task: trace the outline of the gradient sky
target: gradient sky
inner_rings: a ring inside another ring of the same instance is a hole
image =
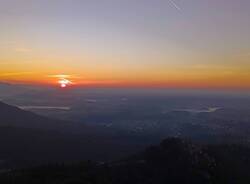
[[[55,75],[64,74],[70,80],[79,85],[136,86],[199,88],[250,88],[250,0],[244,0],[116,0],[0,0],[0,80],[4,81],[40,83],[49,84],[58,81]]]

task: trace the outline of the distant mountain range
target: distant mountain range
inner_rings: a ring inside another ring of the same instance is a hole
[[[15,166],[21,166],[34,165],[44,163],[50,163],[66,161],[78,161],[84,159],[101,160],[108,160],[121,157],[130,153],[138,149],[138,145],[129,145],[124,141],[120,139],[113,139],[113,134],[108,135],[107,132],[87,126],[81,123],[70,122],[52,119],[35,114],[31,112],[25,111],[13,106],[0,102],[0,161],[0,168],[5,168]]]
[[[66,183],[115,184],[140,183],[149,184],[154,183],[158,184],[169,183],[196,183],[219,184],[223,183],[232,184],[236,183],[243,184],[250,182],[250,178],[248,172],[250,169],[250,148],[246,146],[236,145],[208,145],[195,144],[175,138],[169,138],[165,140],[158,146],[152,146],[143,151],[147,144],[145,137],[136,137],[132,135],[125,136],[119,132],[108,132],[79,123],[57,120],[41,116],[4,103],[0,102],[0,183],[9,184],[31,184],[35,183],[42,184]],[[21,169],[21,168],[35,167],[32,169]],[[18,169],[10,172],[9,169]],[[92,160],[92,162],[82,160]],[[43,165],[41,168],[36,166]]]
[[[13,85],[9,83],[4,82],[0,82],[0,98],[4,97],[8,97],[8,96],[20,94],[25,92],[31,89],[29,89],[29,88],[22,85]]]
[[[0,126],[4,126],[28,128],[36,128],[41,129],[52,130],[54,129],[59,131],[64,129],[68,129],[69,127],[70,122],[66,122],[66,121],[52,119],[35,114],[31,112],[22,110],[17,107],[16,107],[0,102]],[[70,126],[73,127],[72,123]]]

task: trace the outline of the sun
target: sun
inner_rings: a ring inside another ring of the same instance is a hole
[[[62,89],[63,88],[66,87],[66,84],[61,84]]]
[[[73,83],[69,80],[64,78],[62,78],[58,80],[58,82],[61,88],[64,88]]]

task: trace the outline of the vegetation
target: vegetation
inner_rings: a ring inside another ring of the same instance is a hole
[[[116,162],[102,163],[96,163],[88,161],[70,165],[58,164],[43,166],[30,169],[24,169],[5,172],[0,175],[0,183],[9,184],[86,184],[161,184],[171,183],[214,184],[235,184],[241,184],[250,183],[250,177],[247,172],[250,168],[250,148],[231,145],[209,146],[203,146],[197,145],[175,138],[170,138],[162,141],[160,145],[150,147],[143,152],[125,159]]]

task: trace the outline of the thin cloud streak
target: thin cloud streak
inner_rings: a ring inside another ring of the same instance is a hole
[[[169,0],[170,3],[179,11],[183,10],[173,1],[175,0]]]
[[[75,79],[80,78],[80,77],[74,75],[68,74],[58,74],[54,75],[49,75],[46,77],[53,78],[66,78],[73,79],[71,78]]]
[[[35,72],[10,72],[8,73],[4,73],[0,74],[0,77],[5,77],[16,76],[23,75],[32,74]]]

